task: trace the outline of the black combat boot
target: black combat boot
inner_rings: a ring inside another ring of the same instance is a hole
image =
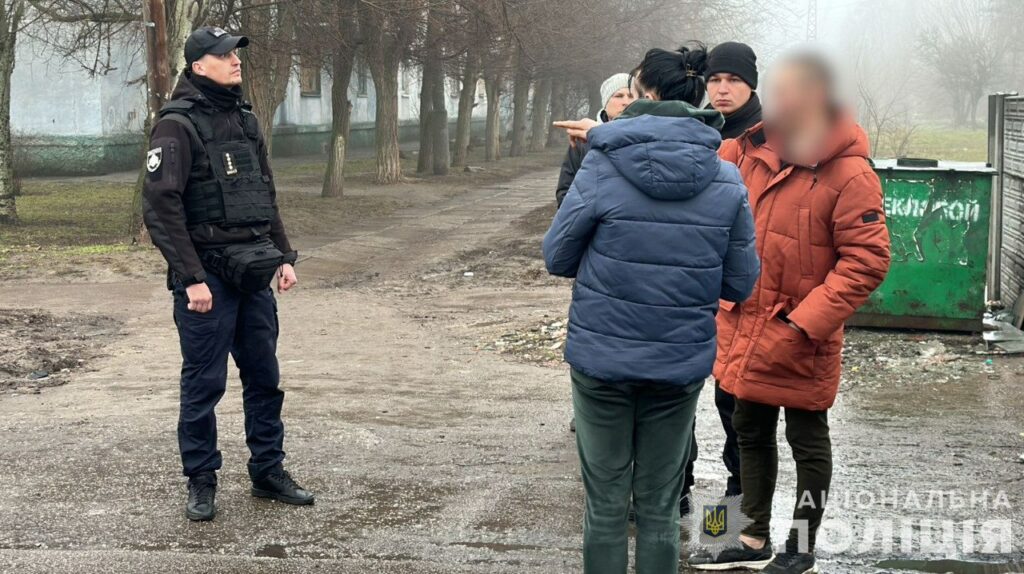
[[[216,513],[215,499],[217,483],[217,478],[215,472],[204,472],[189,478],[188,485],[188,500],[186,508],[186,517],[192,521],[208,521],[213,519]]]
[[[274,499],[291,505],[306,505],[313,504],[315,500],[314,495],[297,484],[283,467],[279,466],[272,470],[262,479],[253,481],[251,493],[256,497]]]

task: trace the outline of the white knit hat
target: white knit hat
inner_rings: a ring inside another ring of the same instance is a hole
[[[602,109],[606,106],[614,94],[619,90],[630,87],[630,75],[626,73],[617,73],[606,79],[601,86],[600,91],[602,102]]]

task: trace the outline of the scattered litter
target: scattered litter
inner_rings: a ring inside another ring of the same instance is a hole
[[[1009,322],[1002,320],[1003,314],[993,316],[986,316],[983,322],[985,329],[983,337],[988,351],[993,351],[1005,354],[1017,354],[1024,353],[1024,332]]]

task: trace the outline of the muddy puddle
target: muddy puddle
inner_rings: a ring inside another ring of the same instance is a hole
[[[952,560],[887,560],[877,563],[876,567],[885,570],[911,571],[941,574],[947,573],[954,574],[999,574],[1024,572],[1024,562],[1008,563],[998,563]]]

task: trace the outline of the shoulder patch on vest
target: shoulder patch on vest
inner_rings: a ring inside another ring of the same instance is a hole
[[[150,149],[147,154],[146,168],[149,173],[156,173],[162,165],[163,153],[162,147],[155,147],[157,148]]]

